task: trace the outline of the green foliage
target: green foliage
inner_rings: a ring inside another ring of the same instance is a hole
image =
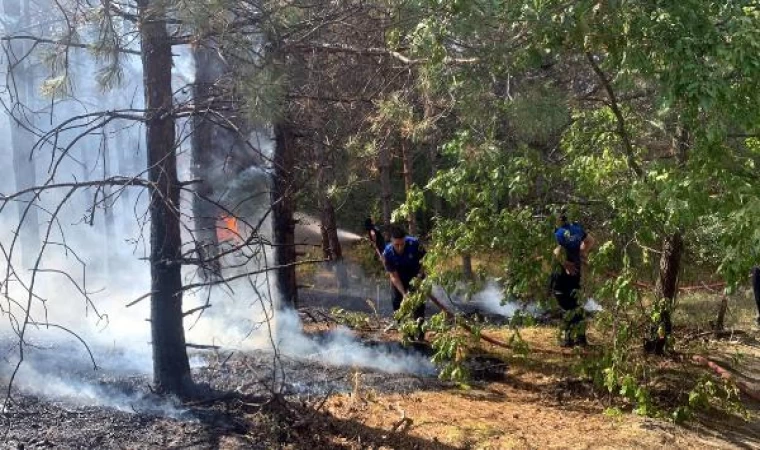
[[[413,184],[407,192],[406,201],[395,210],[393,211],[391,219],[393,223],[400,223],[408,221],[410,217],[411,217],[424,207],[425,201],[424,192]]]
[[[730,381],[722,379],[716,380],[712,377],[708,375],[704,375],[698,381],[688,394],[688,399],[686,404],[676,407],[671,413],[671,419],[678,424],[692,419],[698,412],[707,410],[711,407],[715,406],[720,408],[725,411],[739,415],[748,419],[749,417],[746,409],[740,401],[738,388]]]
[[[451,324],[443,313],[438,313],[431,318],[426,326],[428,330],[436,333],[435,338],[432,342],[432,347],[435,351],[431,361],[440,368],[439,378],[460,383],[468,383],[470,375],[464,363],[468,354],[468,350],[472,345],[475,337],[457,330],[457,322],[463,318],[457,316]]]
[[[331,315],[338,323],[354,329],[369,329],[372,322],[369,315],[361,312],[354,311],[350,311],[337,307],[333,307],[330,311]]]
[[[595,321],[609,341],[602,356],[586,363],[581,370],[614,395],[627,398],[641,415],[661,415],[649,386],[652,367],[635,357],[650,326],[677,306],[671,299],[656,299],[638,287],[640,280],[652,285],[664,239],[676,232],[683,234],[690,266],[712,267],[734,288],[760,257],[760,188],[754,173],[760,160],[760,140],[735,137],[757,133],[760,111],[756,108],[760,86],[760,17],[752,1],[726,2],[691,0],[680,2],[637,2],[559,1],[478,2],[413,0],[398,3],[398,14],[413,11],[423,18],[410,26],[400,25],[387,36],[397,46],[407,45],[422,64],[418,89],[446,104],[450,123],[439,147],[443,167],[422,189],[452,207],[437,215],[425,264],[430,280],[452,291],[463,279],[447,262],[463,254],[497,253],[504,258],[496,276],[511,297],[535,299],[545,297],[545,280],[551,265],[553,219],[550,213],[557,204],[571,205],[571,216],[591,229],[599,245],[584,276],[585,291],[606,307]],[[384,108],[410,131],[418,119],[410,108]],[[428,207],[416,189],[399,211],[401,217]],[[713,400],[723,395],[703,383],[695,389]],[[438,347],[446,358],[456,357],[451,338]],[[673,411],[678,421],[688,417],[694,404]]]

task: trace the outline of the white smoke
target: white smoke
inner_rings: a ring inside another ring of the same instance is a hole
[[[474,308],[495,315],[510,319],[518,313],[525,315],[536,316],[540,315],[542,311],[540,307],[533,303],[523,303],[513,300],[505,300],[503,288],[494,281],[487,281],[485,288],[468,298],[465,294],[466,285],[462,284],[453,292],[446,292],[442,287],[438,286],[434,287],[433,293],[440,299],[450,299],[455,307],[466,307],[469,309]]]
[[[339,326],[316,339],[303,333],[303,325],[297,313],[291,309],[277,310],[265,295],[260,298],[250,289],[232,287],[238,293],[232,298],[222,299],[223,295],[218,294],[210,301],[215,304],[208,316],[201,320],[188,334],[188,340],[198,339],[229,349],[252,350],[270,350],[274,348],[283,356],[328,365],[358,367],[393,373],[431,374],[434,370],[432,364],[423,356],[417,353],[400,351],[392,351],[385,347],[365,345],[347,328]],[[222,307],[212,312],[218,305]],[[259,291],[266,291],[259,286]]]
[[[16,388],[80,404],[107,406],[126,411],[158,407],[171,411],[171,405],[146,404],[138,394],[119,391],[97,381],[100,376],[147,376],[152,372],[149,298],[126,309],[125,305],[150,292],[148,201],[145,188],[127,188],[108,200],[115,222],[109,231],[101,205],[93,208],[97,187],[76,192],[60,211],[53,225],[39,271],[35,275],[33,297],[20,284],[30,285],[33,275],[27,266],[24,270],[17,247],[13,262],[19,273],[10,277],[0,301],[0,382],[7,384],[19,360],[16,334],[30,304],[30,319],[42,324],[51,323],[57,326],[29,325],[25,331],[25,359],[14,381]],[[185,294],[185,311],[209,303],[210,309],[185,317],[187,342],[245,350],[271,350],[273,345],[284,355],[332,365],[360,366],[387,372],[431,373],[432,367],[424,357],[364,346],[347,329],[336,329],[318,341],[305,336],[296,312],[284,310],[275,316],[272,298],[276,293],[263,275]],[[56,183],[102,179],[107,176],[145,176],[144,128],[139,122],[117,119],[90,136],[74,142],[85,126],[59,133],[56,149],[44,144],[36,154],[38,184],[52,176]],[[133,110],[136,116],[143,107],[142,70],[139,57],[122,54],[123,84],[104,93],[94,81],[98,66],[86,51],[72,49],[69,62],[74,97],[42,102],[53,105],[36,125],[42,133],[72,117],[97,111]],[[209,180],[226,192],[251,186],[262,193],[241,210],[250,224],[256,224],[269,199],[266,169],[250,167],[231,176],[220,170],[212,172]],[[173,80],[178,103],[190,99],[187,85],[194,80],[194,66],[187,47],[175,49]],[[40,234],[45,235],[50,217],[67,191],[53,189],[40,194]],[[180,146],[178,160],[181,181],[191,180],[188,121],[178,123]],[[19,219],[12,204],[0,213],[0,243],[8,251]],[[274,147],[270,130],[249,130],[249,144],[268,158]],[[0,170],[0,187],[5,195],[15,191],[13,164],[5,164]],[[70,143],[74,145],[52,173],[50,163]],[[101,371],[94,372],[85,346],[65,328],[86,342]],[[261,259],[256,259],[231,274],[260,269]],[[12,131],[10,119],[0,122],[0,135],[8,137]],[[187,284],[200,281],[190,266],[183,273]],[[0,157],[12,161],[10,141],[0,149]],[[183,193],[182,211],[188,211],[190,195]],[[185,239],[193,220],[184,215]],[[7,104],[9,100],[7,91],[0,94]],[[226,161],[219,160],[215,166],[223,167]],[[8,267],[0,263],[2,274]],[[203,363],[193,359],[193,367]]]
[[[588,298],[585,304],[584,305],[584,309],[589,312],[593,313],[603,311],[604,309],[601,304],[599,304],[596,300],[592,298]]]
[[[541,307],[537,302],[533,301],[522,302],[512,299],[506,299],[503,288],[494,281],[490,280],[486,284],[485,288],[473,295],[470,299],[466,299],[460,292],[464,291],[465,285],[460,285],[458,291],[453,293],[448,293],[438,286],[434,287],[434,294],[439,298],[450,298],[457,305],[470,305],[485,312],[503,317],[509,319],[513,318],[517,313],[533,317],[537,317],[545,312],[545,308]],[[604,308],[591,297],[584,304],[584,309],[589,312],[599,312]]]
[[[27,360],[19,369],[14,384],[14,388],[53,400],[76,406],[101,406],[124,412],[141,412],[175,418],[188,418],[188,414],[174,398],[163,398],[148,394],[140,377],[134,378],[135,374],[139,374],[142,367],[134,366],[134,358],[123,351],[113,352],[109,354],[96,346],[92,348],[101,356],[100,360],[106,365],[98,369],[112,376],[117,375],[121,377],[118,382],[97,381],[98,372],[84,365],[90,358],[81,348],[66,345],[65,339],[58,339],[54,336],[48,336],[49,348],[41,349],[36,347],[26,349]],[[0,370],[0,379],[6,379],[6,370]]]

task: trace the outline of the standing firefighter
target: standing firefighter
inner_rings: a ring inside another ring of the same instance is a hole
[[[372,245],[375,252],[379,260],[382,262],[383,258],[383,253],[385,249],[386,243],[385,239],[382,234],[380,230],[373,222],[372,218],[366,218],[364,224],[365,229],[366,233],[366,237]]]
[[[559,245],[554,249],[554,255],[562,266],[555,271],[552,278],[552,286],[554,295],[563,311],[561,326],[561,346],[568,347],[587,344],[586,332],[585,313],[580,300],[581,278],[582,267],[594,242],[593,238],[588,234],[578,222],[569,223],[566,214],[562,211],[559,218],[559,225],[555,231],[555,237]]]
[[[394,314],[398,311],[404,298],[412,288],[411,284],[414,279],[424,277],[421,261],[425,255],[425,251],[418,239],[411,236],[407,236],[405,230],[395,225],[391,230],[391,243],[386,246],[382,255],[386,270],[389,274],[392,287],[392,303]],[[421,342],[424,338],[424,334],[421,327],[425,314],[425,304],[424,302],[413,311],[413,317],[417,322],[417,327],[414,339]]]

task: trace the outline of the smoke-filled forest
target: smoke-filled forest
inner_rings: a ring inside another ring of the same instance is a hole
[[[391,449],[608,448],[760,448],[760,175],[760,5],[757,1],[486,0],[0,0],[0,106],[0,398],[0,448]]]

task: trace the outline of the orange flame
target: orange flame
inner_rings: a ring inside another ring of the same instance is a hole
[[[217,235],[219,242],[232,241],[239,241],[241,237],[238,224],[238,219],[235,217],[225,215],[221,217],[217,226]]]

